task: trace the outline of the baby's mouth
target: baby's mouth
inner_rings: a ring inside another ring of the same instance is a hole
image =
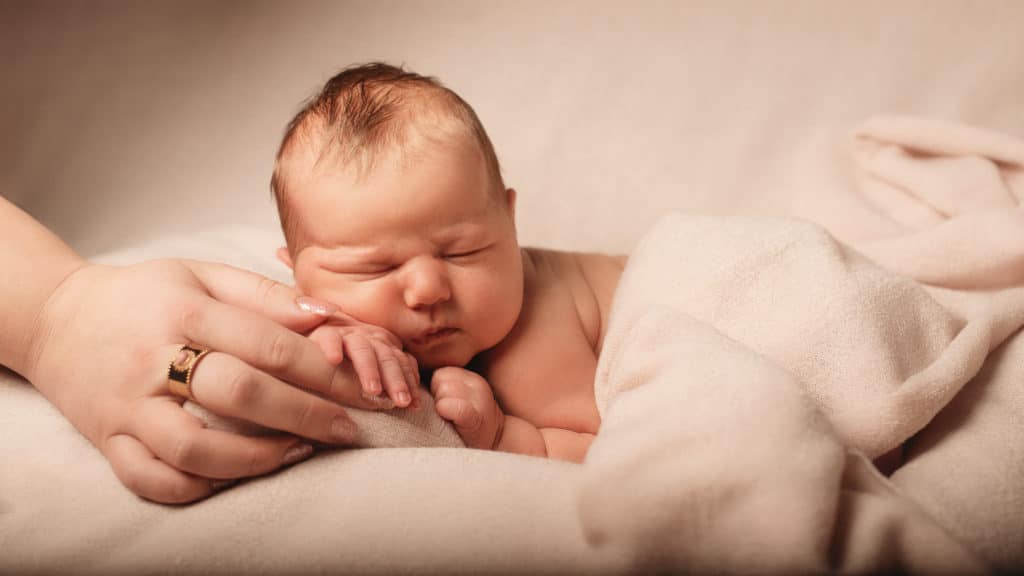
[[[440,342],[455,334],[459,329],[448,327],[434,328],[415,337],[410,339],[411,343],[416,346],[429,346]]]

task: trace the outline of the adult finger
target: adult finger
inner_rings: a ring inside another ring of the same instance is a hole
[[[294,331],[306,332],[321,324],[338,310],[334,305],[302,296],[300,292],[290,286],[277,282],[257,273],[222,264],[198,261],[185,261],[212,297],[220,301],[264,316]]]
[[[369,409],[379,409],[384,407],[382,403],[362,394],[358,380],[348,365],[335,366],[328,362],[317,345],[306,338],[279,325],[268,318],[210,299],[197,299],[183,315],[181,328],[184,337],[200,345],[235,357],[247,364],[286,382],[305,388],[346,405]],[[202,373],[201,365],[197,370]]]
[[[107,438],[102,450],[117,477],[126,488],[140,497],[157,502],[170,504],[191,502],[209,496],[220,483],[184,473],[161,461],[137,439],[126,434],[118,434]]]
[[[250,437],[224,431],[205,428],[197,418],[185,412],[175,401],[157,401],[143,403],[127,428],[127,432],[145,444],[161,461],[183,472],[215,479],[233,479],[264,474],[312,455],[313,449],[309,443],[292,437],[284,436]]]
[[[377,356],[384,388],[389,398],[393,400],[398,407],[405,407],[409,405],[411,398],[409,384],[406,380],[406,374],[402,367],[398,356],[400,352],[380,341],[371,339]]]
[[[200,405],[219,415],[246,420],[262,426],[331,444],[352,445],[357,439],[357,426],[348,416],[343,407],[333,402],[290,386],[263,372],[254,369],[238,359],[221,353],[211,353],[196,368],[192,383],[192,394]]]

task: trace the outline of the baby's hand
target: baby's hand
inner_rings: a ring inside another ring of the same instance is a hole
[[[333,319],[313,330],[308,337],[318,344],[330,362],[338,366],[347,357],[352,364],[365,395],[376,397],[384,390],[396,407],[409,407],[413,402],[415,390],[420,384],[418,365],[414,357],[404,352],[400,340],[386,329],[360,322],[336,312],[337,320]]]
[[[468,447],[486,449],[494,449],[504,416],[494,397],[488,382],[478,374],[460,367],[445,367],[434,371],[431,383],[431,389],[435,398],[435,409],[441,417],[452,422]]]

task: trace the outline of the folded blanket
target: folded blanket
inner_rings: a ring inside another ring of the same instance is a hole
[[[854,132],[856,162],[860,169],[862,197],[880,213],[904,229],[904,233],[858,245],[858,249],[883,266],[907,274],[924,283],[952,288],[989,289],[1022,285],[1024,275],[1024,142],[977,128],[927,119],[902,117],[873,117]]]
[[[970,573],[985,569],[977,554],[993,567],[1024,566],[1018,535],[1024,534],[1024,486],[1013,472],[1024,468],[1024,453],[1006,448],[1019,442],[1023,417],[988,410],[984,435],[964,436],[956,428],[967,408],[957,397],[982,368],[992,351],[1024,325],[1024,222],[1020,207],[1024,146],[1016,141],[973,129],[911,119],[878,118],[857,132],[865,196],[904,230],[901,234],[846,247],[816,225],[788,220],[669,215],[648,234],[631,257],[616,295],[594,387],[604,424],[585,462],[586,480],[580,494],[580,514],[587,537],[596,546],[620,550],[638,566],[694,571],[798,573],[847,572]],[[917,474],[897,472],[904,490],[880,474],[869,461],[897,449],[924,429],[931,450],[950,437],[956,447],[937,462],[913,447]],[[969,463],[987,480],[954,485],[922,476]],[[1004,398],[1020,397],[1021,383],[994,377],[990,368],[979,379],[999,384]],[[972,530],[951,530],[975,499],[991,518],[970,518]],[[936,418],[956,398],[956,416]],[[958,507],[944,514],[938,493]]]
[[[1007,290],[987,298],[985,306],[949,308],[912,279],[880,268],[814,224],[783,220],[674,214],[664,218],[634,251],[618,290],[594,391],[603,415],[610,400],[632,384],[608,377],[619,347],[626,345],[627,321],[654,305],[665,306],[703,322],[788,371],[831,422],[843,443],[873,458],[892,450],[926,425],[980,368],[988,353],[1024,322],[1024,289]],[[963,303],[947,290],[946,299],[957,304]]]

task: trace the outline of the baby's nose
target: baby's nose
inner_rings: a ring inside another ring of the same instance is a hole
[[[414,309],[429,307],[451,298],[451,289],[446,266],[443,260],[435,258],[423,258],[407,263],[405,273],[404,299],[407,306]]]

